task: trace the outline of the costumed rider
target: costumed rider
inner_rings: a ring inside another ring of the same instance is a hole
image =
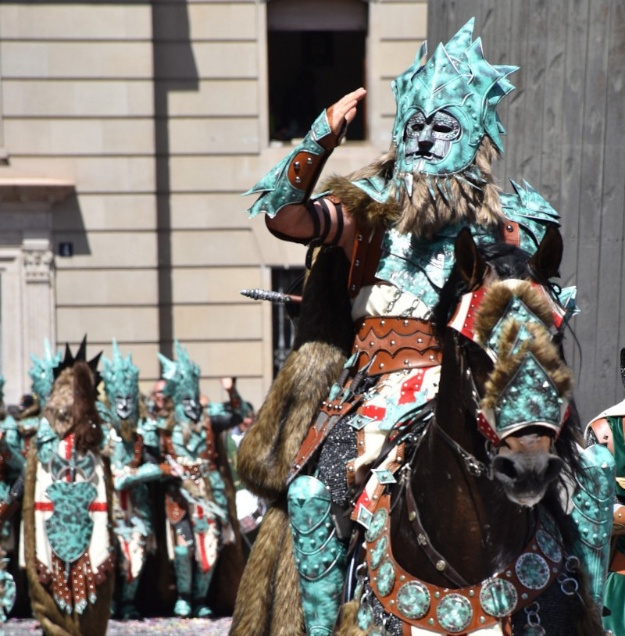
[[[117,560],[121,579],[120,610],[119,615],[122,620],[141,618],[134,601],[148,552],[155,550],[150,497],[148,482],[161,479],[165,473],[159,465],[159,458],[145,446],[142,431],[143,418],[140,412],[139,389],[138,383],[139,369],[134,365],[130,353],[125,358],[121,355],[117,342],[113,340],[111,361],[102,356],[102,373],[108,405],[108,430],[106,451],[110,458],[114,489],[114,507],[115,533],[118,541]]]
[[[219,553],[224,544],[233,542],[235,538],[228,512],[228,503],[223,479],[216,466],[213,431],[200,402],[199,385],[200,369],[189,357],[187,351],[176,341],[176,361],[159,354],[163,369],[162,376],[166,383],[162,393],[172,401],[173,410],[160,432],[161,450],[175,480],[168,483],[166,493],[166,515],[172,532],[167,536],[172,546],[177,593],[174,614],[183,617],[208,617],[213,613],[205,601]]]
[[[608,473],[611,467],[614,481],[607,485],[597,480],[590,484],[593,488],[587,497],[589,503],[585,506],[578,505],[589,530],[581,535],[588,550],[596,549],[594,543],[606,530],[606,526],[599,526],[594,519],[603,506],[612,506],[612,555],[606,554],[603,562],[597,563],[604,566],[602,573],[607,576],[602,600],[605,608],[602,625],[616,636],[625,633],[625,399],[619,403],[603,411],[590,421],[586,429],[587,453],[593,451],[601,457],[605,466],[604,472]],[[625,387],[625,347],[620,352],[620,374]],[[607,531],[611,531],[608,524]]]
[[[102,635],[106,634],[114,583],[115,543],[111,511],[112,501],[112,484],[108,460],[102,454],[104,435],[97,406],[99,375],[97,370],[100,354],[86,361],[86,335],[74,357],[68,344],[63,359],[53,370],[54,382],[27,459],[23,506],[24,553],[32,610],[44,633],[57,636]]]
[[[390,150],[376,161],[346,177],[333,176],[322,184],[320,195],[312,196],[326,159],[340,143],[366,91],[359,87],[322,112],[301,144],[247,193],[260,195],[249,211],[252,217],[264,212],[268,229],[279,238],[309,244],[314,261],[302,303],[298,340],[256,421],[241,444],[239,470],[245,481],[260,494],[278,500],[287,485],[294,556],[298,568],[307,634],[331,634],[340,600],[352,521],[366,527],[371,516],[367,506],[395,461],[395,454],[380,455],[388,438],[422,418],[438,389],[441,355],[431,314],[454,263],[454,240],[461,229],[468,226],[479,245],[505,241],[534,253],[548,225],[559,225],[557,213],[532,187],[512,182],[514,193],[501,195],[493,179],[491,163],[501,154],[503,128],[495,109],[514,87],[507,79],[518,67],[491,65],[484,57],[480,38],[474,40],[472,19],[446,45],[440,44],[428,60],[424,44],[412,65],[391,83],[397,106]],[[234,633],[243,633],[254,611],[240,607],[234,618]],[[263,557],[253,551],[248,569],[258,575]],[[239,596],[244,604],[254,584],[243,581]],[[566,307],[569,292],[564,292],[558,300]],[[293,458],[293,444],[301,449]],[[313,545],[329,548],[322,552]]]

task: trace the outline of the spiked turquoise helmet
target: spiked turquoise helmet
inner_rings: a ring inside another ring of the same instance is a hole
[[[31,380],[31,386],[32,390],[37,396],[42,405],[51,393],[54,381],[54,368],[60,364],[62,357],[60,350],[53,354],[48,340],[46,339],[44,343],[44,356],[40,358],[31,353],[31,358],[32,364],[29,370],[29,376]]]
[[[123,419],[127,419],[137,414],[138,410],[139,391],[138,386],[139,369],[133,364],[130,353],[124,358],[121,354],[116,340],[113,340],[112,349],[112,357],[110,361],[102,355],[102,370],[101,375],[105,386],[105,390],[111,404],[115,405],[118,415]]]
[[[439,176],[456,174],[466,169],[474,160],[483,138],[487,135],[499,150],[503,151],[500,135],[505,132],[495,110],[500,100],[515,87],[505,78],[519,68],[512,66],[492,65],[485,60],[480,39],[473,40],[474,19],[470,19],[445,45],[440,43],[431,59],[424,61],[427,47],[424,42],[412,66],[394,80],[392,86],[397,105],[397,110],[393,130],[393,142],[397,149],[395,177],[416,172]],[[415,152],[423,126],[435,125],[434,134],[444,152],[428,156]]]
[[[189,419],[197,421],[201,414],[201,406],[199,400],[199,386],[200,370],[197,364],[192,361],[184,347],[176,340],[175,342],[176,360],[170,360],[159,353],[158,356],[163,366],[162,376],[166,383],[163,392],[166,396],[171,397],[174,403],[176,419],[182,421]]]

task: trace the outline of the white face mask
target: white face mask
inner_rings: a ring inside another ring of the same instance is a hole
[[[135,412],[135,405],[133,400],[131,396],[126,396],[118,395],[115,399],[115,408],[116,412],[120,419],[125,420],[130,418]]]

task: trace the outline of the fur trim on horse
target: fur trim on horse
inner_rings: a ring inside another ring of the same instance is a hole
[[[518,297],[548,328],[554,325],[552,309],[548,304],[542,291],[535,288],[529,281],[520,281],[512,286],[506,283],[495,283],[490,286],[480,303],[479,309],[476,313],[474,325],[475,332],[480,342],[485,342],[498,321],[504,313],[507,306],[514,297]]]
[[[71,367],[63,370],[54,383],[54,391],[48,400],[44,411],[44,415],[52,428],[61,439],[70,431],[74,424],[73,414],[71,406],[73,402],[73,373]]]
[[[500,341],[500,353],[496,364],[485,385],[485,393],[482,406],[488,408],[495,408],[501,394],[507,386],[523,361],[527,352],[532,353],[546,371],[561,397],[569,397],[572,391],[573,377],[570,368],[564,364],[557,349],[551,341],[549,332],[542,327],[529,324],[525,326],[533,337],[522,343],[517,353],[507,355],[515,342],[521,325],[514,320],[509,324],[503,326]]]
[[[238,462],[239,474],[248,488],[260,496],[272,499],[283,493],[290,466],[298,451],[322,400],[326,398],[330,388],[342,369],[353,340],[353,326],[351,320],[349,302],[345,293],[348,264],[343,251],[338,248],[327,248],[320,251],[311,271],[304,291],[301,316],[293,349],[272,386],[256,420],[245,435],[239,449]]]
[[[239,587],[236,605],[229,634],[233,636],[291,636],[304,634],[304,624],[299,591],[299,579],[293,558],[291,532],[284,499],[279,503],[274,504],[267,513],[254,543]]]
[[[97,452],[101,444],[103,437],[100,418],[93,398],[95,377],[87,362],[79,360],[70,367],[64,368],[54,383],[52,392],[44,410],[44,415],[55,432],[62,439],[70,432],[75,433],[77,449],[82,452],[93,450]]]

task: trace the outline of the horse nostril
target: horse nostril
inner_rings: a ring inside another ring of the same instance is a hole
[[[547,462],[545,473],[545,481],[549,482],[556,478],[562,469],[564,463],[562,459],[555,456],[551,456]]]
[[[500,475],[505,477],[511,480],[516,480],[519,476],[516,465],[514,461],[505,456],[497,456],[493,461],[493,467],[494,471]]]

